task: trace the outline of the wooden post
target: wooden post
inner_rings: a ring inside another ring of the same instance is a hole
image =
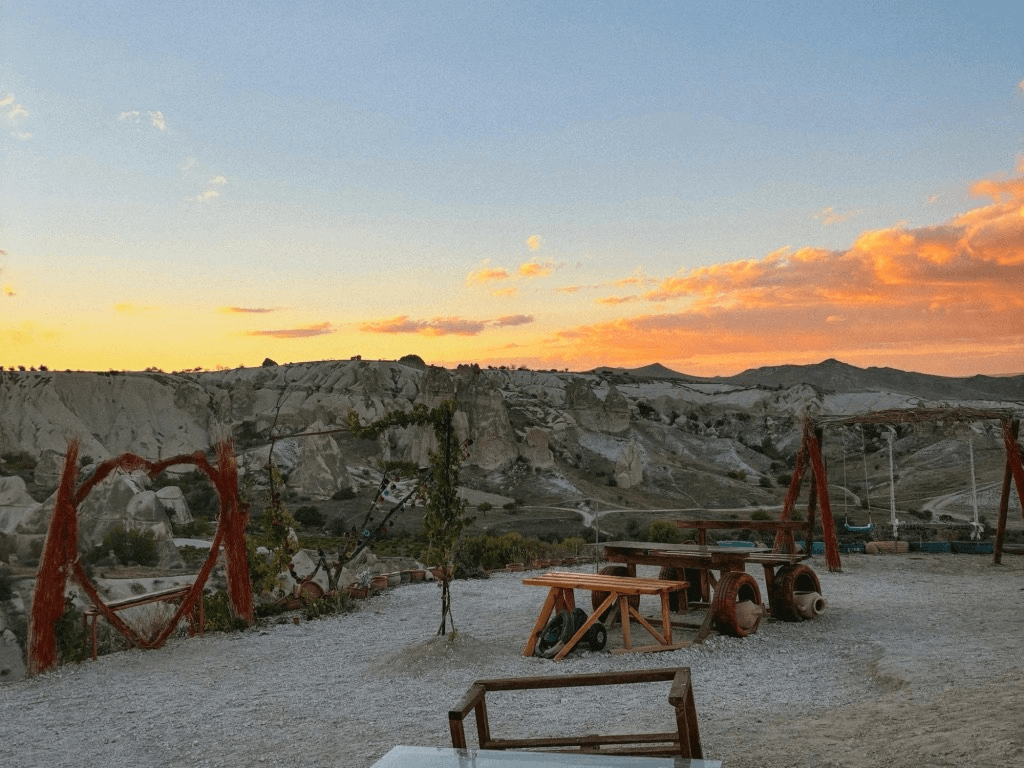
[[[841,572],[841,563],[834,523],[827,491],[827,475],[822,458],[818,440],[814,436],[809,434],[808,438],[810,459],[817,486],[826,490],[820,495],[821,509],[821,519],[826,552],[826,564],[831,572]]]
[[[1006,464],[1000,502],[999,519],[993,560],[994,564],[1000,564],[1008,512],[1008,507],[1011,476],[1016,487],[1022,511],[1024,517],[1024,465],[1021,448],[1018,442],[1019,429],[1020,423],[1018,419],[1003,420],[1002,429],[1006,454]]]

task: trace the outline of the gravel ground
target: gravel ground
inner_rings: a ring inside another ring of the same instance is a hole
[[[690,666],[705,754],[730,768],[800,766],[1024,765],[1024,662],[1021,609],[1024,598],[1024,557],[1012,556],[996,567],[985,556],[930,555],[845,556],[843,574],[828,574],[821,557],[811,560],[830,606],[821,618],[800,624],[764,619],[757,634],[741,640],[713,635],[704,645],[663,653],[617,654],[576,651],[561,663],[522,657],[521,651],[545,591],[521,585],[522,574],[496,574],[487,580],[455,582],[452,592],[457,635],[435,639],[440,600],[436,583],[407,584],[364,601],[357,612],[310,622],[271,624],[240,633],[177,639],[159,651],[126,651],[0,687],[0,765],[25,767],[126,768],[130,766],[368,766],[396,744],[449,746],[446,712],[476,678]],[[515,735],[671,729],[666,683],[639,686],[494,695],[488,698],[493,733]]]

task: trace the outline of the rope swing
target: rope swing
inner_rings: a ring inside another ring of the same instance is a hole
[[[867,504],[867,525],[851,525],[849,512],[847,512],[846,520],[842,526],[854,534],[866,534],[874,529],[874,523],[871,519],[871,494],[867,484],[867,450],[864,444],[864,428],[860,427],[860,455],[863,460],[864,468],[864,500]],[[846,436],[844,433],[843,438],[843,483],[846,484]],[[846,497],[844,494],[843,499],[845,505]]]
[[[894,540],[898,540],[898,529],[901,523],[896,516],[895,491],[894,466],[894,451],[893,446],[896,435],[894,430],[890,427],[886,437],[889,445],[889,465],[890,487],[890,522],[892,527]]]
[[[973,439],[969,432],[968,441],[971,475],[973,515],[972,531],[970,536],[973,541],[980,541],[984,533],[984,527],[979,520],[978,492],[977,487],[973,446]]]

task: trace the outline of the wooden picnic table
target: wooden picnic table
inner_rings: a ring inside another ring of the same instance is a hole
[[[523,651],[524,656],[533,656],[541,636],[551,617],[561,611],[573,612],[576,608],[574,589],[580,589],[606,595],[591,614],[553,658],[559,660],[568,654],[609,609],[616,607],[622,620],[623,648],[615,652],[661,651],[685,647],[690,643],[673,643],[671,613],[669,596],[687,588],[686,581],[639,578],[572,572],[551,572],[523,579],[523,584],[548,587],[549,591]],[[630,603],[630,597],[638,599],[640,595],[658,595],[661,601],[661,632]],[[638,622],[656,641],[656,645],[633,647],[630,626],[632,619]]]
[[[723,633],[741,637],[756,632],[758,621],[751,617],[736,613],[736,604],[749,601],[758,606],[762,604],[760,589],[755,580],[745,572],[748,564],[762,566],[773,615],[783,619],[796,621],[806,617],[799,594],[816,592],[820,598],[820,585],[817,576],[809,566],[799,564],[810,555],[802,553],[775,552],[766,547],[747,547],[649,542],[616,541],[603,543],[605,557],[609,562],[623,564],[606,569],[617,575],[635,578],[637,565],[661,566],[660,579],[683,579],[691,585],[688,591],[680,594],[688,603],[677,608],[684,612],[690,607],[703,606],[708,608],[708,615],[698,634],[698,640],[703,640],[710,631],[712,623]],[[825,607],[823,599],[814,606]]]
[[[116,613],[131,608],[159,602],[179,603],[192,589],[192,585],[187,585],[138,595],[106,603],[106,607]],[[97,660],[97,622],[102,613],[94,606],[85,609],[82,614],[83,634],[91,638],[91,651],[93,660]],[[197,610],[188,616],[190,636],[197,633],[202,637],[205,620],[202,598],[197,601]]]

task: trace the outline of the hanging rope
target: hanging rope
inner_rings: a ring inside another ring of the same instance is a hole
[[[971,539],[977,541],[982,538],[984,531],[984,527],[979,520],[978,494],[977,487],[973,446],[973,440],[969,431],[968,438],[968,442],[971,474],[972,492],[973,516]]]
[[[868,473],[865,442],[863,426],[860,427],[860,432],[862,448],[862,455],[864,476],[865,488],[865,499],[869,517],[869,521],[871,518],[870,495],[868,477]]]
[[[896,516],[895,493],[894,464],[894,446],[895,433],[891,428],[887,435],[887,440],[889,444],[889,465],[890,487],[890,512],[891,524],[893,531],[893,536],[894,540],[898,540],[898,530],[900,523]]]

